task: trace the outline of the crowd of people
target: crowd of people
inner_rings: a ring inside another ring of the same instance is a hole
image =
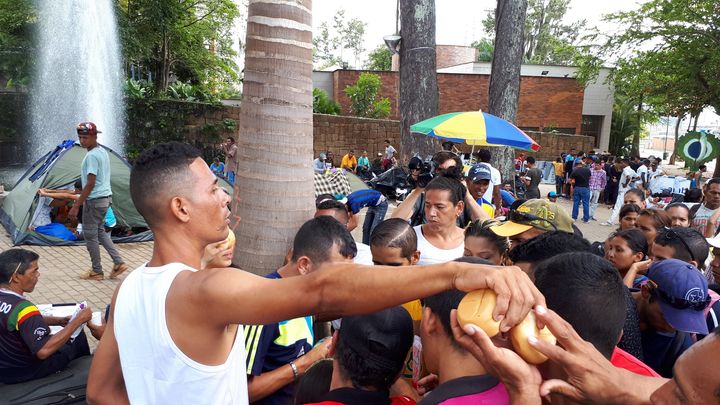
[[[661,203],[646,193],[659,164],[649,160],[633,170],[630,160],[611,161],[614,176],[603,166],[609,161],[591,154],[570,154],[555,164],[557,190],[543,197],[538,189],[542,176],[533,156],[522,157],[517,166],[522,195],[514,181],[503,183],[488,150],[481,150],[468,171],[459,155],[446,149],[432,156],[430,181],[420,183],[421,167],[409,171],[415,187],[387,218],[388,198],[375,190],[359,190],[341,199],[329,194],[316,196],[314,216],[299,228],[281,267],[263,278],[230,267],[233,248],[229,229],[229,196],[217,185],[217,168],[209,167],[192,146],[171,142],[148,149],[135,162],[129,183],[133,201],[155,235],[153,254],[147,263],[130,272],[116,291],[94,355],[87,387],[88,403],[427,404],[539,404],[543,402],[707,404],[720,402],[720,378],[713,365],[720,357],[720,285],[720,238],[717,227],[720,216],[720,178],[696,181],[702,196],[695,204],[680,201]],[[70,320],[44,319],[24,295],[35,287],[39,257],[26,250],[14,249],[0,255],[0,319],[9,326],[0,330],[0,376],[5,384],[37,378],[85,353],[86,343],[46,331],[47,325]],[[475,324],[459,324],[457,310],[467,291],[492,289],[498,297],[492,315],[501,333],[492,337]],[[508,332],[529,315],[548,328],[559,342],[554,346],[531,335],[524,344],[548,358],[542,365],[529,364],[519,356]],[[588,241],[574,223],[594,220],[600,202],[615,204],[609,223],[619,227],[604,240]],[[350,150],[340,165],[351,172],[370,164],[366,152],[358,159]],[[395,151],[388,141],[380,166],[393,167]],[[366,213],[361,243],[351,237],[363,209]],[[560,196],[572,196],[573,208],[569,214],[557,201]],[[312,166],[326,171],[330,154],[322,154]],[[88,320],[78,316],[63,331],[76,329]],[[611,202],[607,185],[617,184],[617,202]]]

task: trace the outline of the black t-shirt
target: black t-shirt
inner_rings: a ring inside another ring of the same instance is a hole
[[[590,169],[586,167],[578,167],[571,173],[570,177],[575,180],[574,187],[589,187],[589,183],[591,175]]]
[[[41,362],[35,354],[46,344],[50,337],[50,330],[36,306],[21,296],[6,290],[0,290],[0,369],[28,367]]]
[[[526,194],[526,199],[536,198],[540,198],[539,185],[542,179],[542,173],[539,169],[534,167],[528,170],[526,176],[530,178],[530,182],[527,187]]]

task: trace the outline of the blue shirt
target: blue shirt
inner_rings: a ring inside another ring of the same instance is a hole
[[[371,189],[364,189],[353,192],[347,196],[347,204],[351,210],[353,214],[357,214],[363,207],[370,206],[375,206],[384,200],[383,195],[378,191]]]
[[[83,189],[86,186],[88,175],[91,174],[95,175],[95,184],[87,199],[93,199],[112,195],[111,184],[111,174],[109,158],[107,151],[102,147],[98,145],[89,151],[84,158],[81,165],[81,181]]]
[[[368,157],[361,156],[358,160],[358,166],[365,166],[369,167],[370,164],[369,161]]]
[[[222,176],[224,172],[224,169],[225,167],[223,163],[214,163],[210,165],[210,167],[211,171],[217,176]]]
[[[246,367],[248,375],[257,376],[269,372],[285,365],[310,351],[314,345],[313,324],[312,317],[309,316],[267,325],[249,325],[244,327],[246,354]],[[286,405],[292,403],[295,385],[291,383],[267,397],[252,404],[259,404]],[[275,279],[282,278],[276,271],[267,275],[266,278]]]

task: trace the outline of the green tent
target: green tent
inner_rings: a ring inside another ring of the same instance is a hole
[[[38,208],[40,198],[36,192],[41,188],[56,189],[73,185],[80,177],[81,163],[87,151],[70,139],[62,143],[35,163],[30,168],[18,181],[2,202],[0,209],[0,221],[10,235],[14,245],[28,244],[39,245],[82,245],[84,241],[70,241],[31,231],[30,226]],[[117,220],[117,226],[144,230],[131,236],[113,237],[114,242],[136,242],[152,240],[152,233],[147,230],[147,224],[135,208],[132,202],[129,190],[130,164],[115,152],[107,147],[99,145],[107,150],[110,159],[111,175],[111,185],[113,193],[112,207]]]

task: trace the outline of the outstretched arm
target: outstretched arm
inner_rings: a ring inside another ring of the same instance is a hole
[[[88,378],[87,389],[87,402],[91,405],[100,405],[129,404],[129,400],[124,381],[121,366],[117,342],[114,335],[114,318],[113,314],[118,292],[122,283],[116,289],[111,302],[111,309],[104,333],[94,354]]]
[[[544,299],[525,273],[516,266],[501,267],[452,262],[428,266],[400,267],[377,266],[369,267],[346,263],[327,264],[308,275],[279,279],[267,279],[234,269],[213,269],[192,274],[196,278],[195,287],[190,299],[207,309],[208,320],[219,325],[236,324],[267,324],[310,314],[315,314],[323,318],[369,313],[454,288],[465,291],[487,288],[494,290],[498,295],[494,316],[501,322],[501,330],[506,331],[523,319],[535,304],[544,303]]]

